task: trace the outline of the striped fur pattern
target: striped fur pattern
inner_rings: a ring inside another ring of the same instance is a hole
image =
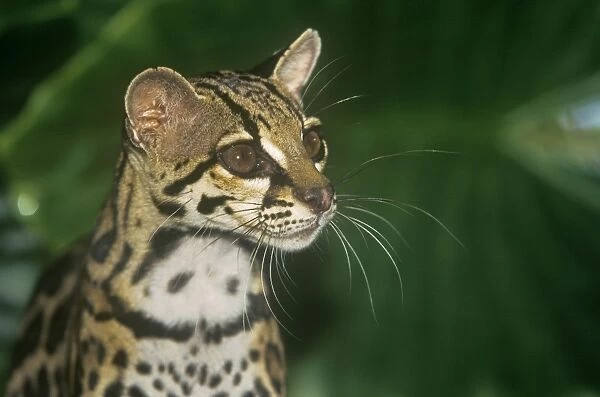
[[[300,96],[315,66],[321,48],[318,33],[309,29],[288,47],[249,73],[219,72],[188,79],[167,68],[148,69],[133,79],[126,93],[123,147],[116,169],[114,191],[101,212],[93,235],[44,272],[25,314],[21,337],[16,346],[6,396],[215,396],[284,396],[286,392],[285,357],[278,326],[269,306],[268,275],[261,270],[268,250],[297,251],[310,245],[335,212],[336,202],[332,186],[322,172],[327,156],[327,147],[320,134],[320,120],[304,115]]]

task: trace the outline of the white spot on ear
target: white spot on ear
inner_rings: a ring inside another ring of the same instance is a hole
[[[262,136],[261,140],[261,144],[264,150],[283,168],[287,168],[287,159],[284,153],[267,138]]]

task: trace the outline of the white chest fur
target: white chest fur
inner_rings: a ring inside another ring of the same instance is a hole
[[[215,242],[215,238],[197,238],[189,237],[180,242],[177,248],[166,257],[155,264],[149,280],[149,293],[140,308],[150,316],[170,326],[186,323],[198,323],[203,320],[209,326],[238,318],[243,312],[245,301],[244,297],[248,286],[250,257],[247,251],[225,239],[219,240]]]

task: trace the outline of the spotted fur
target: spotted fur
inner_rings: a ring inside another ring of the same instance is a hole
[[[247,74],[225,71],[188,79],[167,68],[148,69],[133,79],[126,93],[123,147],[116,169],[114,190],[101,213],[92,236],[44,272],[25,314],[21,336],[16,345],[6,396],[214,396],[284,396],[286,392],[285,357],[277,323],[267,304],[269,295],[259,261],[271,246],[290,252],[309,246],[336,210],[332,186],[322,173],[328,150],[323,140],[317,154],[310,158],[302,138],[309,132],[320,134],[320,121],[302,113],[301,93],[314,68],[321,48],[318,33],[309,29],[290,46]],[[256,171],[243,175],[226,159],[228,149],[240,145],[256,155]]]

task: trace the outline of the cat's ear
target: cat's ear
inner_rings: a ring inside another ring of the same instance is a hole
[[[127,116],[126,127],[129,138],[134,145],[148,153],[154,152],[174,139],[174,131],[180,130],[190,124],[198,110],[199,100],[192,85],[186,79],[176,72],[168,68],[159,67],[146,70],[137,75],[130,84],[125,95],[125,107]]]
[[[287,48],[278,52],[258,66],[251,70],[251,73],[276,80],[285,87],[290,94],[300,103],[303,89],[307,83],[314,69],[321,51],[321,40],[317,31],[308,29]]]

